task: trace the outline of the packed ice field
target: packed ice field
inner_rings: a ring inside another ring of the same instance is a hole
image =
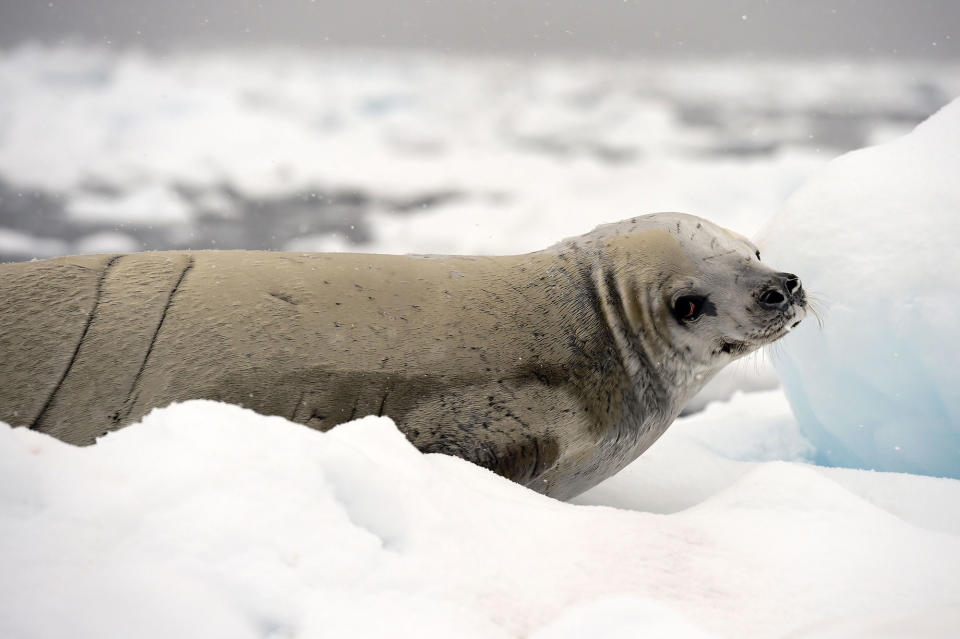
[[[960,254],[953,245],[960,222],[960,102],[908,132],[960,93],[960,68],[904,64],[506,60],[351,52],[241,54],[211,51],[167,56],[93,49],[26,47],[0,54],[0,253],[7,261],[69,253],[175,248],[244,248],[500,254],[536,250],[602,223],[663,209],[695,213],[758,240],[766,263],[799,274],[820,308],[823,326],[810,319],[764,356],[737,363],[629,468],[567,504],[548,499],[456,458],[418,453],[387,418],[364,418],[323,433],[235,406],[197,400],[164,408],[85,449],[20,428],[0,427],[0,636],[409,637],[952,637],[960,621],[960,480],[959,342],[951,334],[960,323]],[[830,161],[851,148],[879,145]]]

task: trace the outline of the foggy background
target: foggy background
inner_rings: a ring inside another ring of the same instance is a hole
[[[667,2],[628,0],[355,0],[336,2],[329,0],[196,0],[188,2],[125,1],[115,0],[8,2],[2,4],[0,43],[6,47],[32,38],[51,43],[71,39],[121,46],[177,47],[182,45],[237,46],[279,45],[311,48],[325,45],[394,47],[476,52],[546,54],[684,55],[689,56],[720,55],[818,57],[841,56],[880,56],[950,59],[960,53],[956,30],[960,20],[960,3],[950,0],[674,0]]]
[[[21,260],[66,254],[188,248],[465,253],[504,253],[534,250],[602,223],[659,210],[697,213],[749,235],[755,233],[794,189],[834,156],[903,134],[960,93],[958,56],[960,3],[946,1],[623,1],[330,1],[53,2],[0,3],[0,261]]]

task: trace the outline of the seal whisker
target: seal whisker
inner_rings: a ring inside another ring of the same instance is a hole
[[[823,330],[824,324],[825,306],[823,302],[818,296],[808,293],[807,293],[806,298],[807,302],[807,306],[811,313],[815,318],[820,329]]]

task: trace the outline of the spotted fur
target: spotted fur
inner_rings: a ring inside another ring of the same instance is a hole
[[[536,253],[504,257],[366,255],[229,251],[165,252],[62,258],[0,266],[0,418],[80,445],[136,421],[152,408],[197,397],[226,401],[324,430],[365,414],[388,415],[420,450],[459,456],[558,499],[572,497],[628,465],[662,434],[692,395],[725,364],[781,336],[786,326],[804,317],[802,302],[779,314],[758,308],[756,297],[777,275],[755,258],[756,248],[746,240],[697,217],[659,213],[608,225]],[[677,296],[693,290],[708,297],[713,311],[688,324],[675,318],[670,306]]]

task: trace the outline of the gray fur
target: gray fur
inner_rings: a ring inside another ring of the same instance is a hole
[[[500,257],[416,256],[209,251],[73,257],[0,266],[0,418],[78,444],[92,444],[98,436],[138,420],[152,408],[192,398],[221,399],[323,430],[368,413],[389,415],[418,449],[460,456],[543,493],[567,499],[600,482],[636,458],[663,433],[687,401],[725,364],[779,337],[806,313],[802,299],[781,314],[762,310],[755,299],[777,274],[758,261],[753,244],[698,217],[659,213],[609,225],[533,254]],[[671,312],[674,298],[692,292],[708,296],[710,307],[696,322],[679,322]]]

